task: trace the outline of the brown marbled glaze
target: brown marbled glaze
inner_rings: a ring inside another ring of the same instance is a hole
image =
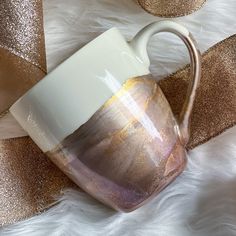
[[[179,139],[177,132],[178,127],[169,105],[161,90],[155,81],[149,75],[136,78],[130,79],[125,83],[120,91],[110,99],[83,125],[61,142],[59,146],[53,150],[47,153],[53,162],[58,166],[76,183],[87,192],[99,200],[115,209],[128,212],[137,208],[152,197],[167,185],[178,175],[182,172],[186,162],[186,155],[185,150]]]

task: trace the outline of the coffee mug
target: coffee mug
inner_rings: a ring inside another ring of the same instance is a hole
[[[200,56],[191,35],[183,26],[170,21],[154,22],[147,26],[138,33],[131,42],[127,42],[117,28],[110,29],[85,46],[60,65],[24,95],[9,109],[16,119],[40,148],[59,168],[84,190],[100,201],[118,210],[129,212],[138,208],[158,193],[182,172],[186,163],[186,155],[185,146],[189,136],[188,125],[196,90],[200,76]],[[185,104],[179,118],[175,118],[167,101],[159,86],[150,74],[149,67],[150,63],[147,52],[147,44],[151,36],[159,32],[171,32],[179,36],[187,46],[190,54],[191,62],[191,80]]]
[[[143,9],[152,14],[157,16],[164,17],[178,17],[190,14],[197,10],[201,8],[206,1],[207,0],[138,0],[138,2]]]

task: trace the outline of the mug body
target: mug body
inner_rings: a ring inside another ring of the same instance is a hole
[[[84,190],[102,202],[118,210],[129,212],[136,209],[159,192],[178,175],[182,172],[186,162],[186,153],[178,135],[178,126],[167,101],[160,88],[150,74],[148,67],[136,54],[117,29],[113,28],[97,38],[77,52],[49,74],[14,104],[10,110],[13,115],[36,143],[50,158],[59,168]]]

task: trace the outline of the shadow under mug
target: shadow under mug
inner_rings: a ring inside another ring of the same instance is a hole
[[[117,29],[113,28],[107,31],[81,49],[60,65],[16,102],[9,110],[35,142],[63,172],[84,190],[102,202],[118,210],[129,212],[139,207],[154,196],[181,173],[186,163],[186,155],[185,146],[189,137],[188,124],[200,75],[200,55],[190,34],[182,25],[169,21],[151,23],[143,29],[128,43]],[[176,120],[166,99],[160,88],[151,75],[149,69],[150,64],[146,48],[151,35],[164,31],[173,33],[179,36],[187,46],[190,54],[191,62],[191,81],[186,101],[179,119]]]

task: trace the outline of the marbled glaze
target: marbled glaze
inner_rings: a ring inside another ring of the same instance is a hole
[[[167,101],[160,88],[150,75],[148,75],[127,80],[120,91],[111,98],[83,125],[62,141],[58,147],[47,153],[53,162],[58,166],[76,183],[87,192],[99,200],[112,207],[118,210],[125,211],[131,211],[137,208],[160,191],[178,175],[182,172],[186,161],[186,156],[184,147],[181,143],[178,134],[178,126]]]

